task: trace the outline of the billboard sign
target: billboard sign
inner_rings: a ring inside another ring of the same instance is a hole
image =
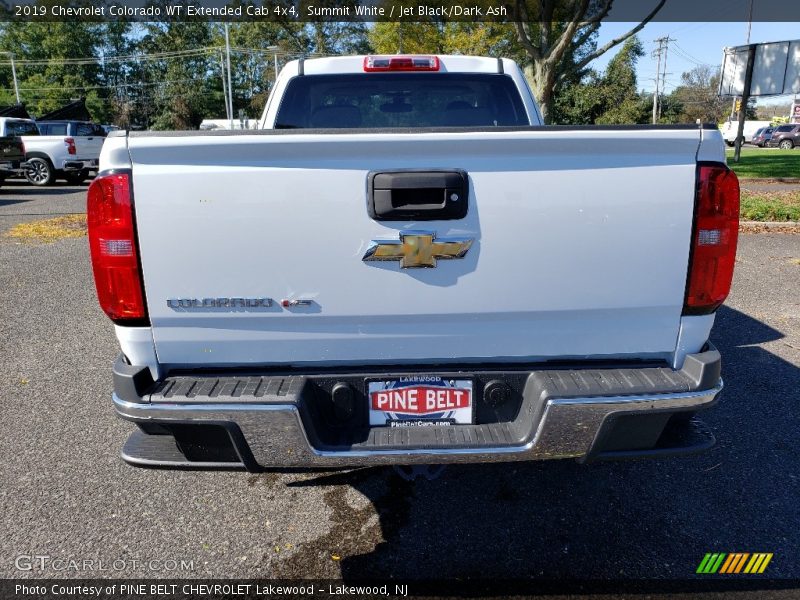
[[[800,93],[800,40],[755,44],[755,58],[750,96],[765,96]],[[744,84],[749,45],[725,48],[724,53],[718,95],[723,96],[742,96],[744,92]]]

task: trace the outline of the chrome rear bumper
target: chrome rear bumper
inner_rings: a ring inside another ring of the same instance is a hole
[[[719,374],[719,354],[713,349],[688,357],[682,372],[665,369],[591,369],[515,372],[524,382],[519,405],[507,420],[446,427],[409,428],[363,427],[357,435],[332,441],[325,421],[315,415],[313,405],[323,402],[311,376],[261,377],[190,376],[150,385],[151,392],[138,397],[124,383],[116,380],[113,400],[118,416],[136,423],[146,432],[163,434],[198,426],[216,426],[228,432],[237,459],[223,464],[213,460],[185,460],[175,453],[175,443],[164,445],[164,436],[138,434],[122,454],[127,461],[137,465],[196,467],[242,466],[253,469],[268,467],[342,467],[376,465],[497,462],[573,458],[585,460],[678,454],[704,449],[713,444],[713,435],[686,417],[715,403],[723,387]],[[133,371],[137,368],[119,364],[115,369],[115,381],[121,371]],[[160,446],[147,447],[147,440],[157,438]],[[619,393],[623,387],[636,393]],[[659,387],[671,387],[672,391],[660,391]]]
[[[134,422],[234,424],[241,433],[256,463],[263,467],[334,467],[380,465],[497,462],[592,457],[594,445],[607,420],[620,415],[691,412],[707,408],[715,402],[723,386],[721,381],[711,389],[700,391],[646,396],[558,399],[548,400],[540,421],[530,420],[526,438],[522,444],[466,447],[419,448],[319,449],[314,447],[306,434],[298,407],[291,404],[257,405],[239,404],[138,404],[124,401],[114,395],[114,404],[119,415]],[[147,461],[137,461],[135,457],[129,457],[130,462],[147,465]],[[200,461],[196,466],[204,466]]]

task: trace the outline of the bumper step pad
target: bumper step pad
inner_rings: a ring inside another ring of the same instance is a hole
[[[704,451],[714,446],[716,439],[710,428],[700,419],[695,416],[690,419],[669,422],[658,439],[654,447],[648,449],[607,451],[597,453],[591,460],[613,460],[647,458],[659,458],[686,455]]]
[[[136,429],[130,435],[121,452],[121,457],[128,463],[136,466],[147,467],[193,469],[244,469],[245,465],[241,462],[218,461],[193,461],[188,459],[178,447],[176,440],[172,435],[166,434],[152,435]]]

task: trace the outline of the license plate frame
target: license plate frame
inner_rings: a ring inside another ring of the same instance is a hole
[[[366,379],[366,395],[370,427],[417,427],[469,425],[474,423],[475,410],[474,379],[468,376],[412,375],[375,378]]]

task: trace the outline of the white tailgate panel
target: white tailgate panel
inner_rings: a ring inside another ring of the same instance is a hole
[[[599,131],[552,131],[386,135],[264,135],[130,138],[135,202],[147,299],[159,362],[167,364],[194,365],[479,361],[536,360],[551,357],[669,357],[675,350],[685,286],[692,215],[698,131]],[[470,213],[462,221],[376,222],[366,212],[366,179],[368,170],[435,167],[464,169],[470,174]],[[361,262],[372,239],[397,239],[400,230],[434,230],[437,235],[475,238],[465,259],[440,261],[435,269],[400,269],[398,263]],[[314,299],[311,307],[259,309],[171,309],[167,298],[258,297]]]
[[[105,138],[101,136],[92,136],[90,137],[77,137],[75,138],[77,157],[83,159],[97,159],[100,155]]]

